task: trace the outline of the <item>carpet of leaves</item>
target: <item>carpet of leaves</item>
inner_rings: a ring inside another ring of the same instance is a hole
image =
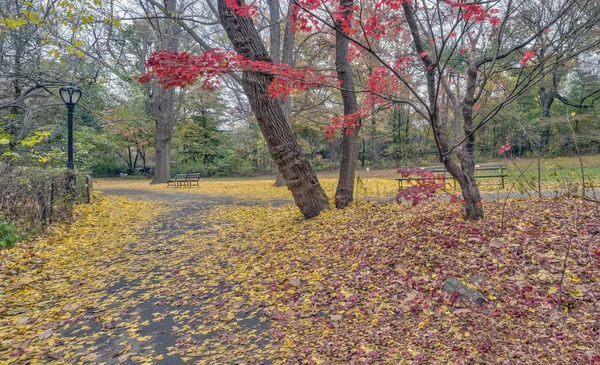
[[[520,200],[483,203],[487,216],[483,222],[464,221],[462,205],[438,201],[417,205],[358,202],[343,210],[330,210],[313,219],[304,221],[293,205],[243,204],[217,204],[205,209],[192,198],[172,205],[109,198],[90,206],[79,206],[72,229],[58,229],[3,254],[0,270],[0,363],[64,363],[327,364],[599,364],[600,308],[600,212],[597,205],[574,199]],[[490,301],[483,307],[441,292],[441,285],[446,277],[457,277],[485,294]],[[570,244],[561,306],[559,284],[565,255]],[[97,344],[101,336],[115,339],[109,354]],[[110,285],[123,280],[125,287],[111,291]],[[228,196],[230,188],[213,189]],[[156,345],[158,337],[167,345]]]
[[[74,222],[71,226],[55,225],[38,238],[18,243],[13,249],[0,252],[0,364],[41,364],[60,359],[59,363],[70,363],[76,351],[89,347],[90,338],[76,335],[69,338],[58,336],[58,332],[75,324],[88,316],[105,311],[111,304],[111,299],[106,297],[106,288],[123,267],[112,263],[119,260],[127,244],[135,241],[136,232],[161,211],[146,202],[131,202],[121,198],[108,200],[96,196],[94,205],[77,205],[74,210]]]
[[[505,214],[505,225],[501,226],[502,203],[485,203],[488,215],[484,223],[463,221],[461,207],[438,202],[410,208],[404,205],[359,203],[346,210],[326,212],[316,219],[304,221],[280,208],[224,208],[214,212],[214,218],[232,225],[227,240],[232,249],[228,261],[239,284],[231,292],[232,297],[243,297],[264,307],[264,312],[273,322],[271,329],[274,341],[279,344],[278,361],[289,364],[475,364],[593,363],[599,361],[598,341],[600,337],[600,286],[598,282],[600,239],[600,215],[597,207],[575,200],[509,201]],[[440,290],[443,279],[453,276],[467,282],[476,278],[474,287],[487,295],[490,303],[481,307],[444,294]],[[564,282],[563,305],[559,306],[559,282],[565,254],[571,239],[572,244]],[[577,208],[579,237],[571,237],[575,232],[574,213]],[[222,311],[231,310],[231,302],[223,301]]]

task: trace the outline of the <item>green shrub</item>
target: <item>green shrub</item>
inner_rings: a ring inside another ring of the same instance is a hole
[[[215,161],[207,165],[202,162],[198,161],[197,162],[191,161],[184,163],[171,164],[171,173],[173,174],[192,173],[190,172],[200,173],[205,177],[209,177],[213,176],[220,177],[245,176],[251,176],[255,174],[255,172],[250,161],[241,157],[231,150],[227,150],[220,152]]]
[[[125,167],[112,155],[106,155],[96,161],[91,167],[91,172],[93,177],[112,177],[116,176],[121,172],[125,170]]]
[[[215,176],[223,177],[238,176],[250,176],[255,174],[255,172],[250,161],[241,157],[234,152],[230,150],[225,150],[219,154],[218,158],[215,162]]]
[[[5,221],[0,218],[0,249],[8,249],[13,247],[16,242],[22,237],[17,235],[16,236],[14,226]]]

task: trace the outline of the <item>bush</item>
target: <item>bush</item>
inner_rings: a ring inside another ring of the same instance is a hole
[[[230,150],[225,150],[220,153],[213,163],[206,165],[202,162],[198,161],[199,162],[190,161],[186,163],[178,164],[173,164],[171,167],[171,173],[173,174],[192,173],[190,172],[200,173],[205,177],[215,176],[220,177],[245,176],[251,176],[255,174],[250,161],[243,159],[234,152]]]
[[[226,150],[221,152],[218,158],[215,163],[215,175],[220,177],[241,176],[252,176],[255,172],[250,161],[242,158],[234,152],[230,150]]]
[[[111,177],[118,176],[119,173],[125,170],[125,167],[116,159],[114,155],[105,155],[96,161],[91,167],[91,172],[93,177]]]
[[[16,242],[21,238],[15,234],[15,230],[14,226],[5,221],[0,218],[0,249],[5,249],[12,248]]]
[[[69,187],[73,174],[69,171],[54,169],[45,169],[29,167],[17,167],[7,164],[0,164],[0,217],[14,227],[15,232],[26,232],[34,230],[54,222],[70,222],[72,218],[72,207],[77,202],[87,202],[87,183],[84,175],[75,178],[75,192],[71,191]]]

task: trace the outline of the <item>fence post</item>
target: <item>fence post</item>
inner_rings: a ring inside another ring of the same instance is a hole
[[[91,181],[89,176],[87,175],[85,175],[86,188],[87,198],[87,203],[90,204],[91,202]]]
[[[77,200],[76,189],[76,174],[70,170],[65,173],[66,181],[66,193],[65,200],[67,207],[69,219],[72,223],[73,217],[73,207]]]
[[[43,183],[40,188],[37,192],[38,205],[40,205],[41,215],[41,222],[42,228],[46,226],[47,224],[47,207],[46,200],[47,198],[45,194],[45,183]]]
[[[55,177],[51,177],[50,194],[50,203],[48,215],[48,220],[49,224],[52,224],[53,218],[54,209],[55,191],[56,190]]]

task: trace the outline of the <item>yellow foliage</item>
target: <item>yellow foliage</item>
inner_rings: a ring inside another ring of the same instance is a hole
[[[49,231],[33,240],[19,243],[13,249],[1,252],[2,260],[0,267],[0,347],[11,351],[0,351],[0,363],[25,363],[34,356],[48,350],[46,346],[57,346],[54,333],[66,326],[63,322],[70,318],[77,318],[86,313],[86,308],[97,308],[102,306],[103,290],[111,283],[113,276],[121,270],[112,263],[120,257],[138,230],[161,211],[147,202],[130,202],[122,199],[106,198],[96,195],[94,204],[75,206],[73,226],[54,226]],[[18,357],[20,348],[27,352]],[[73,347],[65,344],[66,350]]]

